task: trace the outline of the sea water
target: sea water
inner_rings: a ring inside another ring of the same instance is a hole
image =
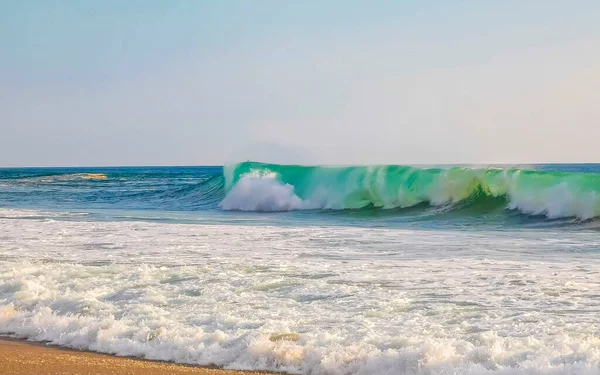
[[[308,167],[250,163],[223,167],[0,169],[0,334],[112,354],[239,369],[272,370],[303,374],[600,374],[600,222],[600,165],[553,165],[431,168],[400,166]]]

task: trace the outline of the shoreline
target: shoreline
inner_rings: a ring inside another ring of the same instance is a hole
[[[84,350],[80,350],[38,342],[4,336],[0,336],[0,360],[3,375],[58,374],[64,375],[87,374],[105,374],[126,375],[133,374],[148,375],[171,374],[175,375],[184,374],[207,375],[264,375],[275,374],[272,372],[229,370],[223,369],[216,366],[203,366],[187,364],[180,364],[171,362],[130,357],[124,357]]]

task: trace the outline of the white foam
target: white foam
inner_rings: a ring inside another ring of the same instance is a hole
[[[31,219],[40,218],[54,218],[77,217],[86,216],[90,213],[82,212],[70,212],[48,211],[31,210],[25,209],[20,209],[0,208],[0,218],[10,218],[14,219],[23,218],[33,218]]]
[[[593,191],[574,191],[570,189],[567,183],[562,183],[548,188],[531,191],[514,189],[509,195],[510,199],[509,208],[516,209],[525,214],[542,215],[552,219],[566,217],[576,217],[580,219],[590,219],[600,215],[600,195]]]
[[[82,349],[194,364],[215,364],[229,368],[274,370],[310,374],[599,374],[600,354],[598,327],[600,261],[594,255],[600,243],[596,232],[540,231],[499,232],[419,231],[382,229],[169,224],[138,222],[47,221],[28,218],[0,218],[0,332]],[[279,336],[288,340],[271,341]]]
[[[283,184],[278,181],[275,175],[245,175],[234,185],[220,205],[220,207],[226,210],[253,211],[264,211],[268,212],[279,211],[287,211],[300,209],[305,206],[304,201],[294,194],[294,186],[287,184]]]

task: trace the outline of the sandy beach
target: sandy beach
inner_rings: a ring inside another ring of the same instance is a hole
[[[63,375],[86,374],[142,374],[147,375],[156,374],[239,375],[246,375],[251,374],[258,375],[267,373],[251,372],[244,372],[202,367],[181,365],[157,361],[153,361],[120,357],[97,353],[67,349],[43,344],[4,338],[0,338],[0,373],[4,375],[24,375],[40,374],[50,375],[59,374]]]

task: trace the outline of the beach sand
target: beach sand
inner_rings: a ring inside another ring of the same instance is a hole
[[[58,374],[63,375],[86,374],[141,374],[146,375],[157,374],[238,375],[258,374],[266,375],[266,373],[233,371],[220,369],[181,365],[164,362],[118,357],[104,354],[60,348],[55,346],[48,346],[42,343],[35,343],[19,340],[0,338],[0,375],[11,375]]]

